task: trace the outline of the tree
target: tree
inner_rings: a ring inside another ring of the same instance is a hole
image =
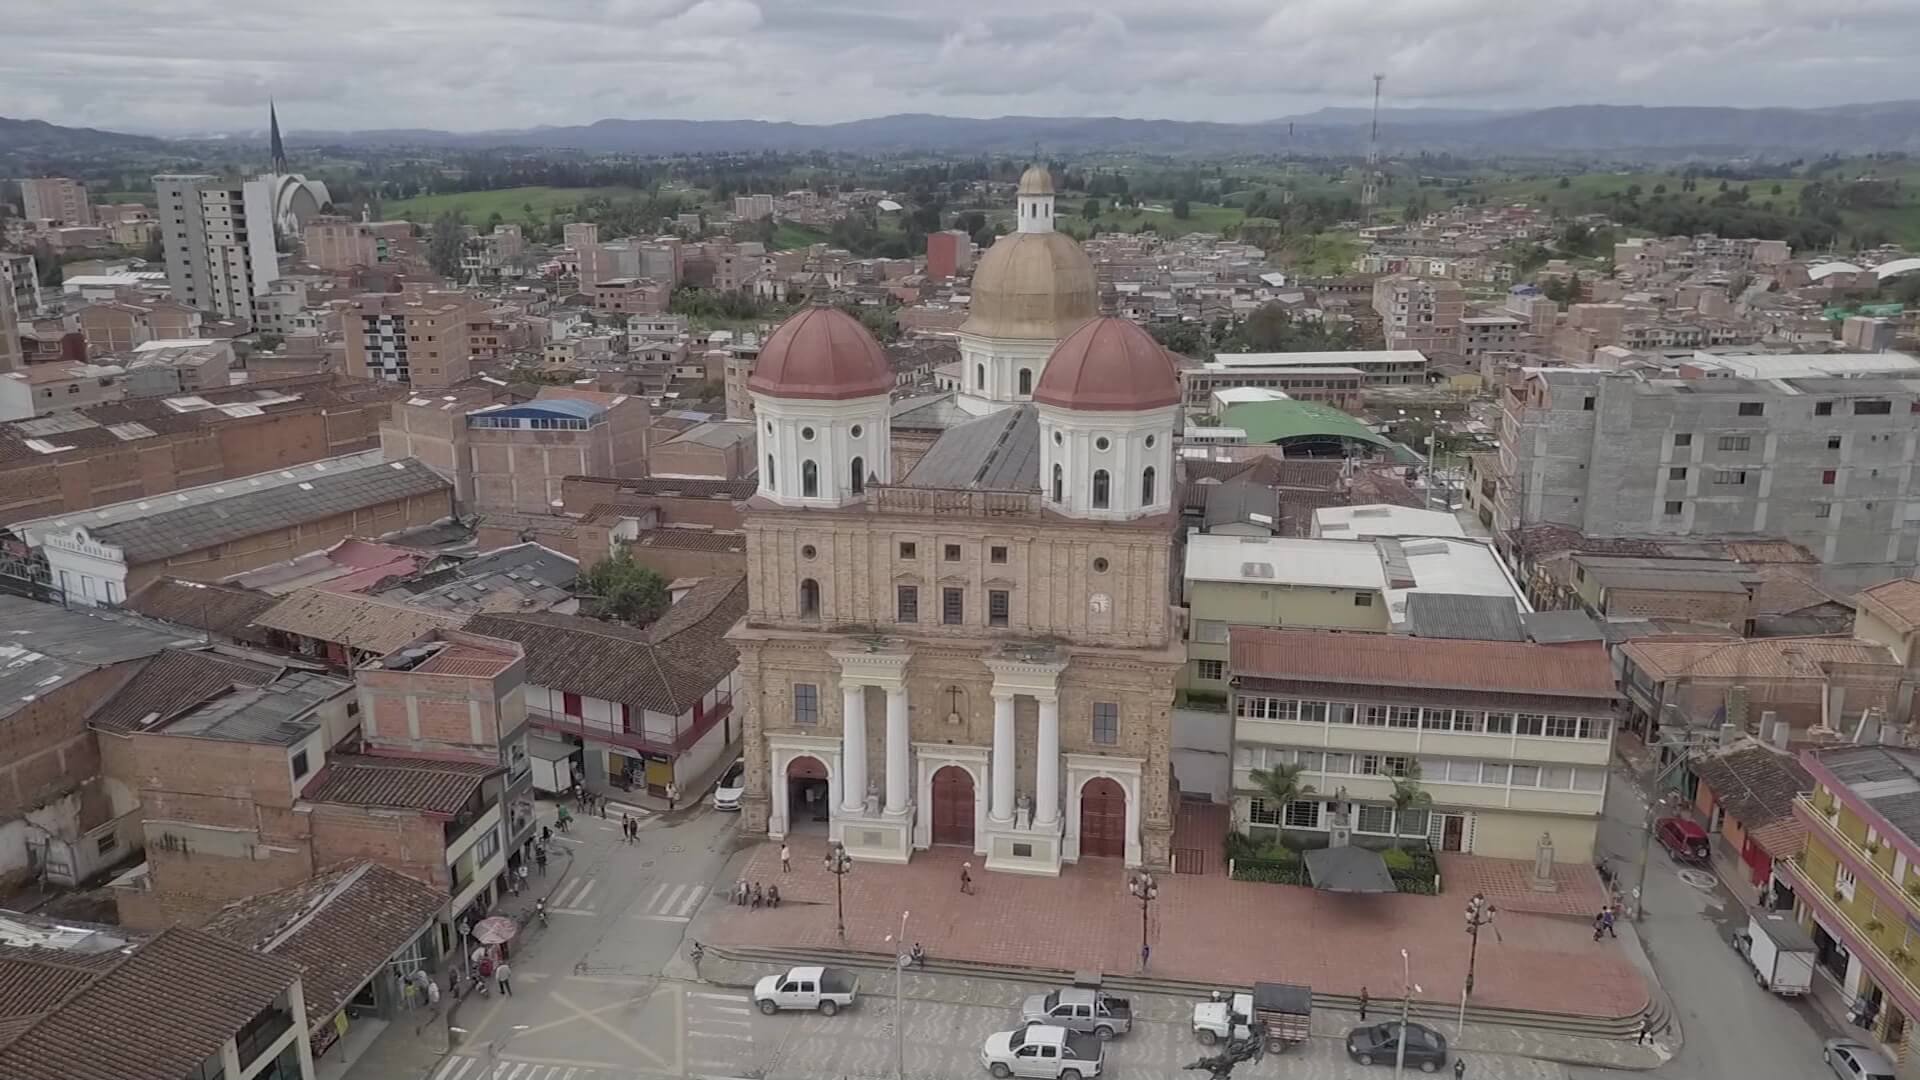
[[[1560,189],[1567,189],[1571,186],[1569,177],[1563,176],[1558,178],[1556,186]]]
[[[644,625],[650,623],[670,606],[667,582],[660,574],[634,561],[629,550],[623,545],[612,555],[599,561],[577,579],[576,590],[581,596],[584,614],[604,620]]]
[[[1430,807],[1432,800],[1431,795],[1420,787],[1421,771],[1417,761],[1408,764],[1405,776],[1393,778],[1393,790],[1390,799],[1395,811],[1392,845],[1397,850],[1401,845],[1402,819],[1409,809]]]
[[[1267,769],[1253,769],[1249,775],[1257,788],[1263,801],[1270,803],[1276,812],[1283,814],[1287,806],[1305,796],[1313,794],[1315,790],[1313,786],[1302,781],[1304,770],[1302,765],[1281,763]]]
[[[1190,217],[1191,210],[1188,200],[1180,197],[1172,201],[1172,216],[1177,219],[1185,220]]]
[[[1101,201],[1097,198],[1088,198],[1083,205],[1082,216],[1090,220],[1097,218],[1102,210]]]
[[[428,252],[429,263],[434,272],[446,278],[456,278],[459,273],[465,246],[465,228],[462,216],[457,212],[449,211],[441,214],[434,222]]]

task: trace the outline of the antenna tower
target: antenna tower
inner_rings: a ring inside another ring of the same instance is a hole
[[[1385,75],[1376,73],[1372,76],[1374,85],[1372,115],[1366,160],[1366,167],[1362,191],[1362,224],[1371,224],[1372,214],[1377,200],[1379,181],[1378,116],[1381,88]]]

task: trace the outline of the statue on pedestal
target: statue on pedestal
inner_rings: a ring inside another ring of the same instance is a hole
[[[1021,792],[1016,796],[1015,815],[1015,828],[1022,830],[1030,829],[1033,809],[1031,797],[1026,792]]]
[[[881,810],[881,803],[882,797],[880,787],[877,782],[870,781],[865,797],[865,814],[869,817],[879,817]]]
[[[1558,886],[1553,874],[1555,860],[1553,843],[1550,833],[1543,832],[1536,846],[1536,854],[1530,886],[1534,891],[1545,892],[1557,892]]]

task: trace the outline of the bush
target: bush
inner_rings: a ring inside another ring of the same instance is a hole
[[[1390,848],[1382,853],[1383,861],[1390,872],[1399,873],[1405,873],[1413,870],[1415,863],[1414,855],[1406,850]]]
[[[1291,860],[1271,859],[1239,859],[1234,861],[1232,877],[1237,880],[1292,885],[1305,885],[1309,883],[1304,865],[1296,855]]]

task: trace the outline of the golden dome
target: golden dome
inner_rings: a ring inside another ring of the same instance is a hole
[[[1050,172],[1044,165],[1036,164],[1027,168],[1019,180],[1017,195],[1052,195],[1056,193]]]
[[[999,237],[977,265],[971,287],[970,314],[959,331],[987,337],[1059,340],[1098,312],[1098,289],[1094,269],[1080,246],[1066,233],[1048,232],[1012,233]]]

